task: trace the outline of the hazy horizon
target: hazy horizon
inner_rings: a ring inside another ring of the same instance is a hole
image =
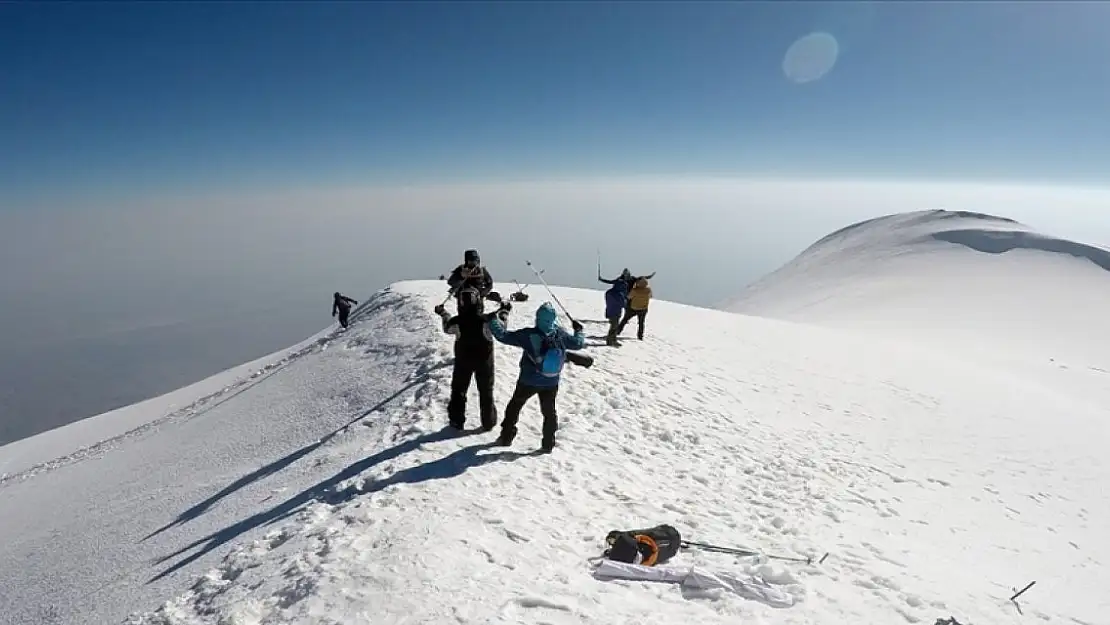
[[[460,262],[463,249],[478,248],[502,292],[531,281],[524,260],[533,260],[552,284],[601,288],[596,279],[598,249],[606,278],[627,267],[638,273],[658,272],[652,286],[661,299],[712,307],[786,262],[823,235],[850,223],[888,213],[936,208],[997,213],[1046,232],[1097,244],[1110,241],[1110,224],[1099,216],[1110,201],[1110,189],[816,180],[753,180],[693,177],[433,185],[418,187],[312,190],[149,200],[91,212],[0,214],[0,282],[7,302],[0,316],[0,385],[0,442],[6,442],[179,388],[222,370],[287,347],[330,324],[330,294],[337,289],[359,300],[397,280],[438,278]],[[528,291],[542,297],[538,284]]]

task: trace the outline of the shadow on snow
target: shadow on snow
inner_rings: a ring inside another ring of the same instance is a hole
[[[1000,231],[973,229],[942,231],[931,235],[935,239],[964,246],[983,253],[1000,254],[1016,249],[1027,249],[1069,255],[1077,258],[1086,259],[1105,270],[1110,271],[1110,251],[1097,247],[1022,231]]]
[[[418,377],[372,407],[362,412],[342,426],[327,434],[318,440],[272,462],[236,480],[208,498],[181,513],[176,519],[145,536],[141,543],[174,527],[182,525],[199,517],[220,501],[241,489],[282,470],[317,449],[354,424],[374,413],[381,410],[406,392],[427,381],[433,372],[453,365],[453,361],[449,360],[424,370]]]
[[[156,564],[162,564],[193,549],[197,550],[150,579],[147,583],[155,582],[190,564],[209,552],[235,539],[250,530],[275,523],[289,517],[306,504],[316,501],[335,505],[364,494],[376,492],[392,485],[405,483],[412,484],[458,476],[470,468],[498,460],[509,461],[539,454],[539,451],[524,453],[507,451],[484,454],[478,453],[494,446],[493,442],[464,447],[447,456],[400,471],[382,480],[356,483],[341,490],[332,490],[339,484],[377,465],[418,449],[424,444],[479,433],[480,429],[462,432],[446,429],[407,440],[359,461],[326,479],[275,506],[198,540],[158,560]]]

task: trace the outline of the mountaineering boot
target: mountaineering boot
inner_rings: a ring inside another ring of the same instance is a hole
[[[514,436],[511,434],[503,430],[495,443],[499,446],[511,446]]]
[[[544,453],[551,453],[555,445],[555,441],[554,437],[548,438],[549,437],[544,437],[541,444],[541,451]]]

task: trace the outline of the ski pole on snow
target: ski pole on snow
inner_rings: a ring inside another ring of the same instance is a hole
[[[705,543],[690,541],[682,541],[681,546],[685,548],[694,547],[707,551],[747,557],[754,556],[762,556],[769,559],[794,562],[798,562],[808,564],[813,564],[813,557],[800,558],[795,557],[771,555],[745,549],[730,547],[724,547]],[[825,553],[817,563],[823,563],[829,554]]]
[[[553,292],[542,276],[542,272],[538,271],[530,261],[526,260],[526,263],[529,267],[536,275],[545,288],[567,317],[572,321],[574,321],[573,317]]]

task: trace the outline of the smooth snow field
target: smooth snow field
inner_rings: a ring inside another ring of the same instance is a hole
[[[809,271],[789,266],[731,304],[749,314],[676,305],[657,287],[642,343],[630,323],[621,348],[605,348],[602,291],[554,287],[558,299],[585,322],[594,367],[567,367],[559,394],[559,445],[551,455],[538,454],[540,417],[535,397],[525,408],[513,447],[493,447],[496,433],[445,431],[453,346],[431,309],[446,295],[443,281],[403,281],[365,299],[347,332],[328,331],[242,371],[184,390],[113,427],[113,413],[98,418],[108,443],[95,446],[90,425],[67,444],[69,426],[0,449],[0,623],[263,624],[569,623],[894,624],[956,619],[960,624],[1110,623],[1110,460],[1109,346],[1102,328],[1077,327],[1082,319],[1110,316],[1110,305],[1062,320],[1045,316],[1068,309],[1062,301],[1038,310],[1035,288],[1051,282],[1053,294],[1093,307],[1110,287],[1110,275],[1086,259],[1042,249],[988,254],[934,238],[895,253],[904,230],[882,221],[857,227],[869,243],[815,259]],[[673,524],[685,539],[814,561],[807,563],[686,549],[660,567],[673,581],[612,580],[594,570],[608,531],[661,524]],[[862,294],[894,265],[913,269],[917,287],[950,298],[906,306]],[[515,383],[520,350],[498,344],[496,398],[501,413]],[[512,312],[509,329],[531,324],[536,306],[552,297],[536,284]],[[955,270],[978,281],[974,291],[945,287]],[[947,214],[915,213],[936,234]],[[477,427],[477,394],[470,393],[468,428]],[[1026,309],[1009,311],[1015,292],[1025,293]],[[976,335],[964,321],[995,320]],[[853,306],[869,321],[848,324]],[[825,312],[803,320],[802,307]],[[957,348],[974,334],[976,349]],[[1036,581],[1016,602],[1010,596]]]

